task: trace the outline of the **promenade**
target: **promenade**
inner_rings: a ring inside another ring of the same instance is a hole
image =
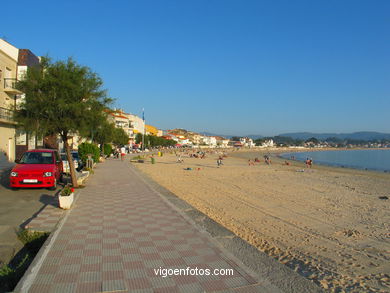
[[[281,292],[269,283],[259,283],[259,279],[213,240],[207,233],[200,230],[169,203],[145,181],[140,176],[129,163],[116,160],[108,160],[103,164],[99,164],[85,189],[78,189],[76,202],[50,237],[34,262],[16,288],[16,292],[200,292],[220,291],[239,292]],[[167,269],[182,269],[181,275],[163,276]],[[215,275],[214,272],[225,274],[229,272],[227,276]],[[200,273],[210,271],[210,275]],[[198,274],[193,274],[197,268]]]

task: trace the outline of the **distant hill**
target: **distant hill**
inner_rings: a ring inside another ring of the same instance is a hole
[[[231,138],[232,136],[233,135],[228,135],[218,134],[207,132],[203,131],[205,132],[201,132],[198,134],[206,136],[215,136],[227,138]]]
[[[246,137],[248,137],[254,140],[259,139],[265,137],[261,135],[246,135]]]
[[[261,135],[226,135],[218,134],[207,132],[200,132],[201,135],[210,136],[218,136],[222,137],[229,138],[229,139],[233,137],[248,137],[254,140],[257,139],[265,137]]]
[[[279,134],[279,136],[283,136],[290,137],[296,139],[301,139],[306,140],[312,137],[314,137],[320,140],[323,140],[331,137],[335,137],[340,139],[344,139],[367,140],[373,140],[390,139],[390,134],[388,133],[383,133],[366,131],[366,132],[343,133],[315,133],[307,132],[287,133]]]

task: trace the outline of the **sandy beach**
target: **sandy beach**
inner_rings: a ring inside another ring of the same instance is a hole
[[[306,169],[303,163],[292,161],[289,166],[273,155],[271,165],[265,165],[263,157],[264,153],[274,153],[274,150],[258,151],[241,151],[230,153],[219,169],[216,162],[218,154],[207,154],[205,159],[191,158],[186,154],[182,155],[184,163],[178,163],[176,154],[164,153],[164,157],[156,157],[156,163],[135,164],[140,170],[193,206],[227,228],[246,241],[331,292],[390,292],[390,199],[379,199],[384,196],[390,197],[390,174],[319,166],[314,165],[311,169]],[[260,162],[249,166],[248,159],[260,158]]]

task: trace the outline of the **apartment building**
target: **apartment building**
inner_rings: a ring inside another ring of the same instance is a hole
[[[136,115],[127,113],[120,109],[115,109],[112,111],[106,111],[108,115],[108,120],[115,124],[116,127],[121,128],[128,134],[129,138],[129,145],[132,146],[135,142],[136,134],[139,133],[144,134],[146,130],[144,120]]]
[[[13,112],[18,98],[22,93],[15,88],[17,77],[19,50],[4,40],[0,39],[0,152],[2,153],[2,157],[10,161],[15,160],[15,148],[16,144],[15,142],[16,124],[13,119]]]
[[[157,128],[151,125],[145,125],[146,136],[147,135],[151,135],[158,136],[159,132]]]

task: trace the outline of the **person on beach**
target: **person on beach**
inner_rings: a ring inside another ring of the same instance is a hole
[[[306,167],[309,168],[313,167],[312,166],[313,160],[308,158],[307,158],[305,162],[306,163]]]
[[[217,164],[218,168],[222,165],[223,165],[222,161],[222,157],[220,155],[219,158],[217,160]]]

